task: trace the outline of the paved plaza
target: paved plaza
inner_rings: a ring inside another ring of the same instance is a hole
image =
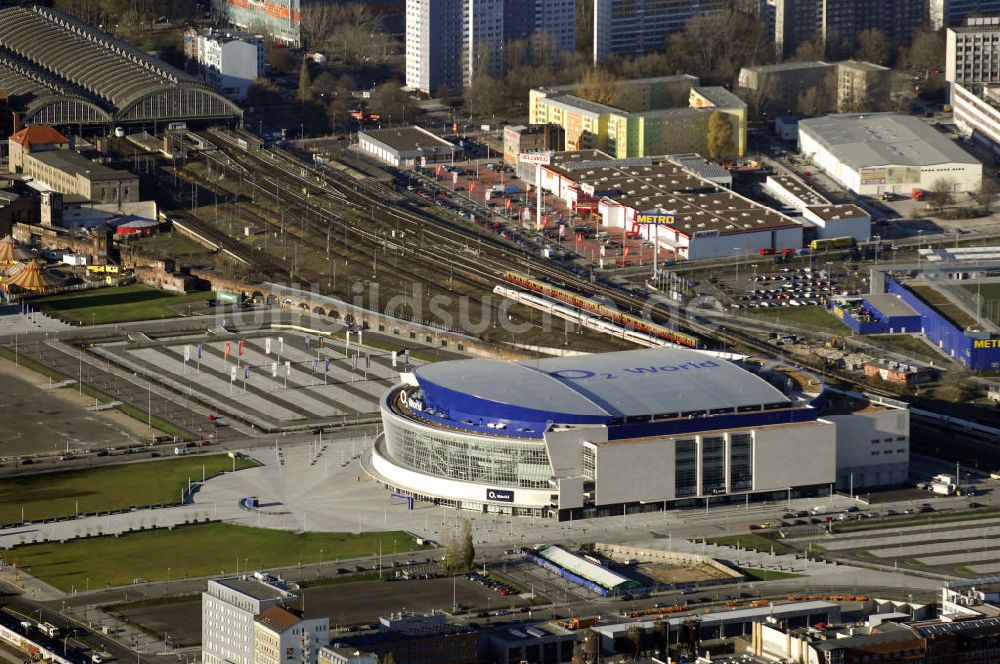
[[[398,380],[398,373],[406,369],[403,352],[398,352],[394,366],[392,352],[357,344],[357,335],[351,335],[350,344],[343,339],[328,339],[321,345],[318,336],[286,331],[269,331],[240,336],[199,336],[111,343],[94,348],[94,352],[142,375],[151,375],[154,380],[215,407],[221,412],[274,426],[323,421],[342,416],[377,413],[380,396]]]

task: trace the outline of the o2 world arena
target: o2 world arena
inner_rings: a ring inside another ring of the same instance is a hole
[[[463,509],[569,520],[718,502],[826,495],[839,486],[857,488],[904,483],[907,476],[909,451],[909,413],[901,404],[879,404],[829,393],[819,378],[800,369],[772,361],[684,349],[658,348],[515,363],[481,359],[447,361],[418,367],[384,395],[380,406],[385,430],[362,463],[371,477],[395,494]]]

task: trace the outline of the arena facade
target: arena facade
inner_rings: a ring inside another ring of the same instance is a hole
[[[836,488],[893,485],[907,480],[909,450],[909,413],[901,404],[877,404],[829,392],[818,377],[790,365],[761,359],[676,348],[658,348],[515,363],[478,359],[448,361],[418,367],[385,394],[380,404],[385,431],[362,463],[370,475],[393,493],[462,509],[568,520],[723,502],[827,495]],[[891,446],[891,460],[882,455]]]

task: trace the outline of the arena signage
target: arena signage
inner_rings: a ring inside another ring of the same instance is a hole
[[[510,503],[514,502],[514,493],[512,490],[490,489],[486,489],[486,496],[487,500],[493,501]]]
[[[595,371],[583,369],[575,369],[569,368],[548,372],[551,377],[566,380],[583,380],[593,378],[611,380],[632,375],[641,375],[669,373],[692,370],[717,368],[721,365],[713,360],[693,361],[675,365],[624,367],[621,373],[614,371]]]

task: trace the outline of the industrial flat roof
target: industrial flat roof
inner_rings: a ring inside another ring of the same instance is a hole
[[[519,411],[544,412],[555,423],[587,420],[598,424],[611,419],[714,410],[768,404],[790,404],[791,400],[768,382],[729,361],[692,350],[668,348],[656,348],[570,357],[551,358],[519,363],[479,359],[458,360],[423,365],[413,371],[425,393],[437,392],[438,398],[455,403],[461,401],[493,404]]]
[[[421,128],[414,126],[369,130],[365,130],[359,133],[373,139],[399,152],[414,152],[420,150],[432,150],[436,148],[447,150],[458,150],[457,146]]]
[[[798,222],[774,210],[691,173],[667,156],[647,158],[640,164],[630,164],[630,160],[595,161],[592,168],[586,168],[588,159],[580,158],[575,161],[554,159],[551,165],[544,168],[580,185],[593,188],[594,196],[641,211],[660,209],[674,214],[676,219],[673,228],[688,236],[701,232],[736,233],[778,229],[799,226]]]
[[[865,295],[864,299],[881,312],[886,315],[891,317],[908,316],[918,316],[918,313],[898,296],[893,294],[886,293]]]
[[[57,170],[75,175],[84,175],[92,181],[105,180],[116,180],[124,178],[137,177],[130,172],[113,169],[97,162],[94,162],[71,150],[61,149],[55,149],[29,153],[28,157]]]
[[[832,602],[821,600],[806,601],[775,604],[765,606],[713,612],[701,614],[699,618],[702,624],[731,623],[741,620],[746,621],[760,620],[772,616],[779,619],[789,616],[809,615],[823,611],[834,612],[839,616],[841,606]],[[639,627],[643,629],[650,629],[664,618],[657,617],[649,620],[622,622],[605,625],[595,625],[590,628],[606,637],[614,637],[625,633],[630,627]],[[673,627],[680,626],[690,620],[690,616],[680,615],[665,620]]]
[[[744,70],[760,73],[785,72],[808,69],[832,67],[833,64],[822,61],[799,61],[797,62],[791,62],[775,64],[743,67]]]
[[[217,579],[216,582],[226,587],[258,600],[263,600],[280,599],[289,597],[290,593],[277,587],[253,578],[228,578],[226,579]]]
[[[829,205],[830,201],[797,179],[787,174],[779,173],[767,176],[767,181],[784,189],[807,206],[812,206]]]
[[[870,218],[869,214],[861,208],[852,204],[843,204],[839,205],[824,205],[810,206],[806,209],[824,221],[831,221],[847,219]]]
[[[867,167],[895,165],[920,167],[949,163],[982,164],[978,160],[963,150],[947,137],[919,118],[895,113],[831,115],[800,120],[798,130],[808,135],[846,165],[856,170]]]

